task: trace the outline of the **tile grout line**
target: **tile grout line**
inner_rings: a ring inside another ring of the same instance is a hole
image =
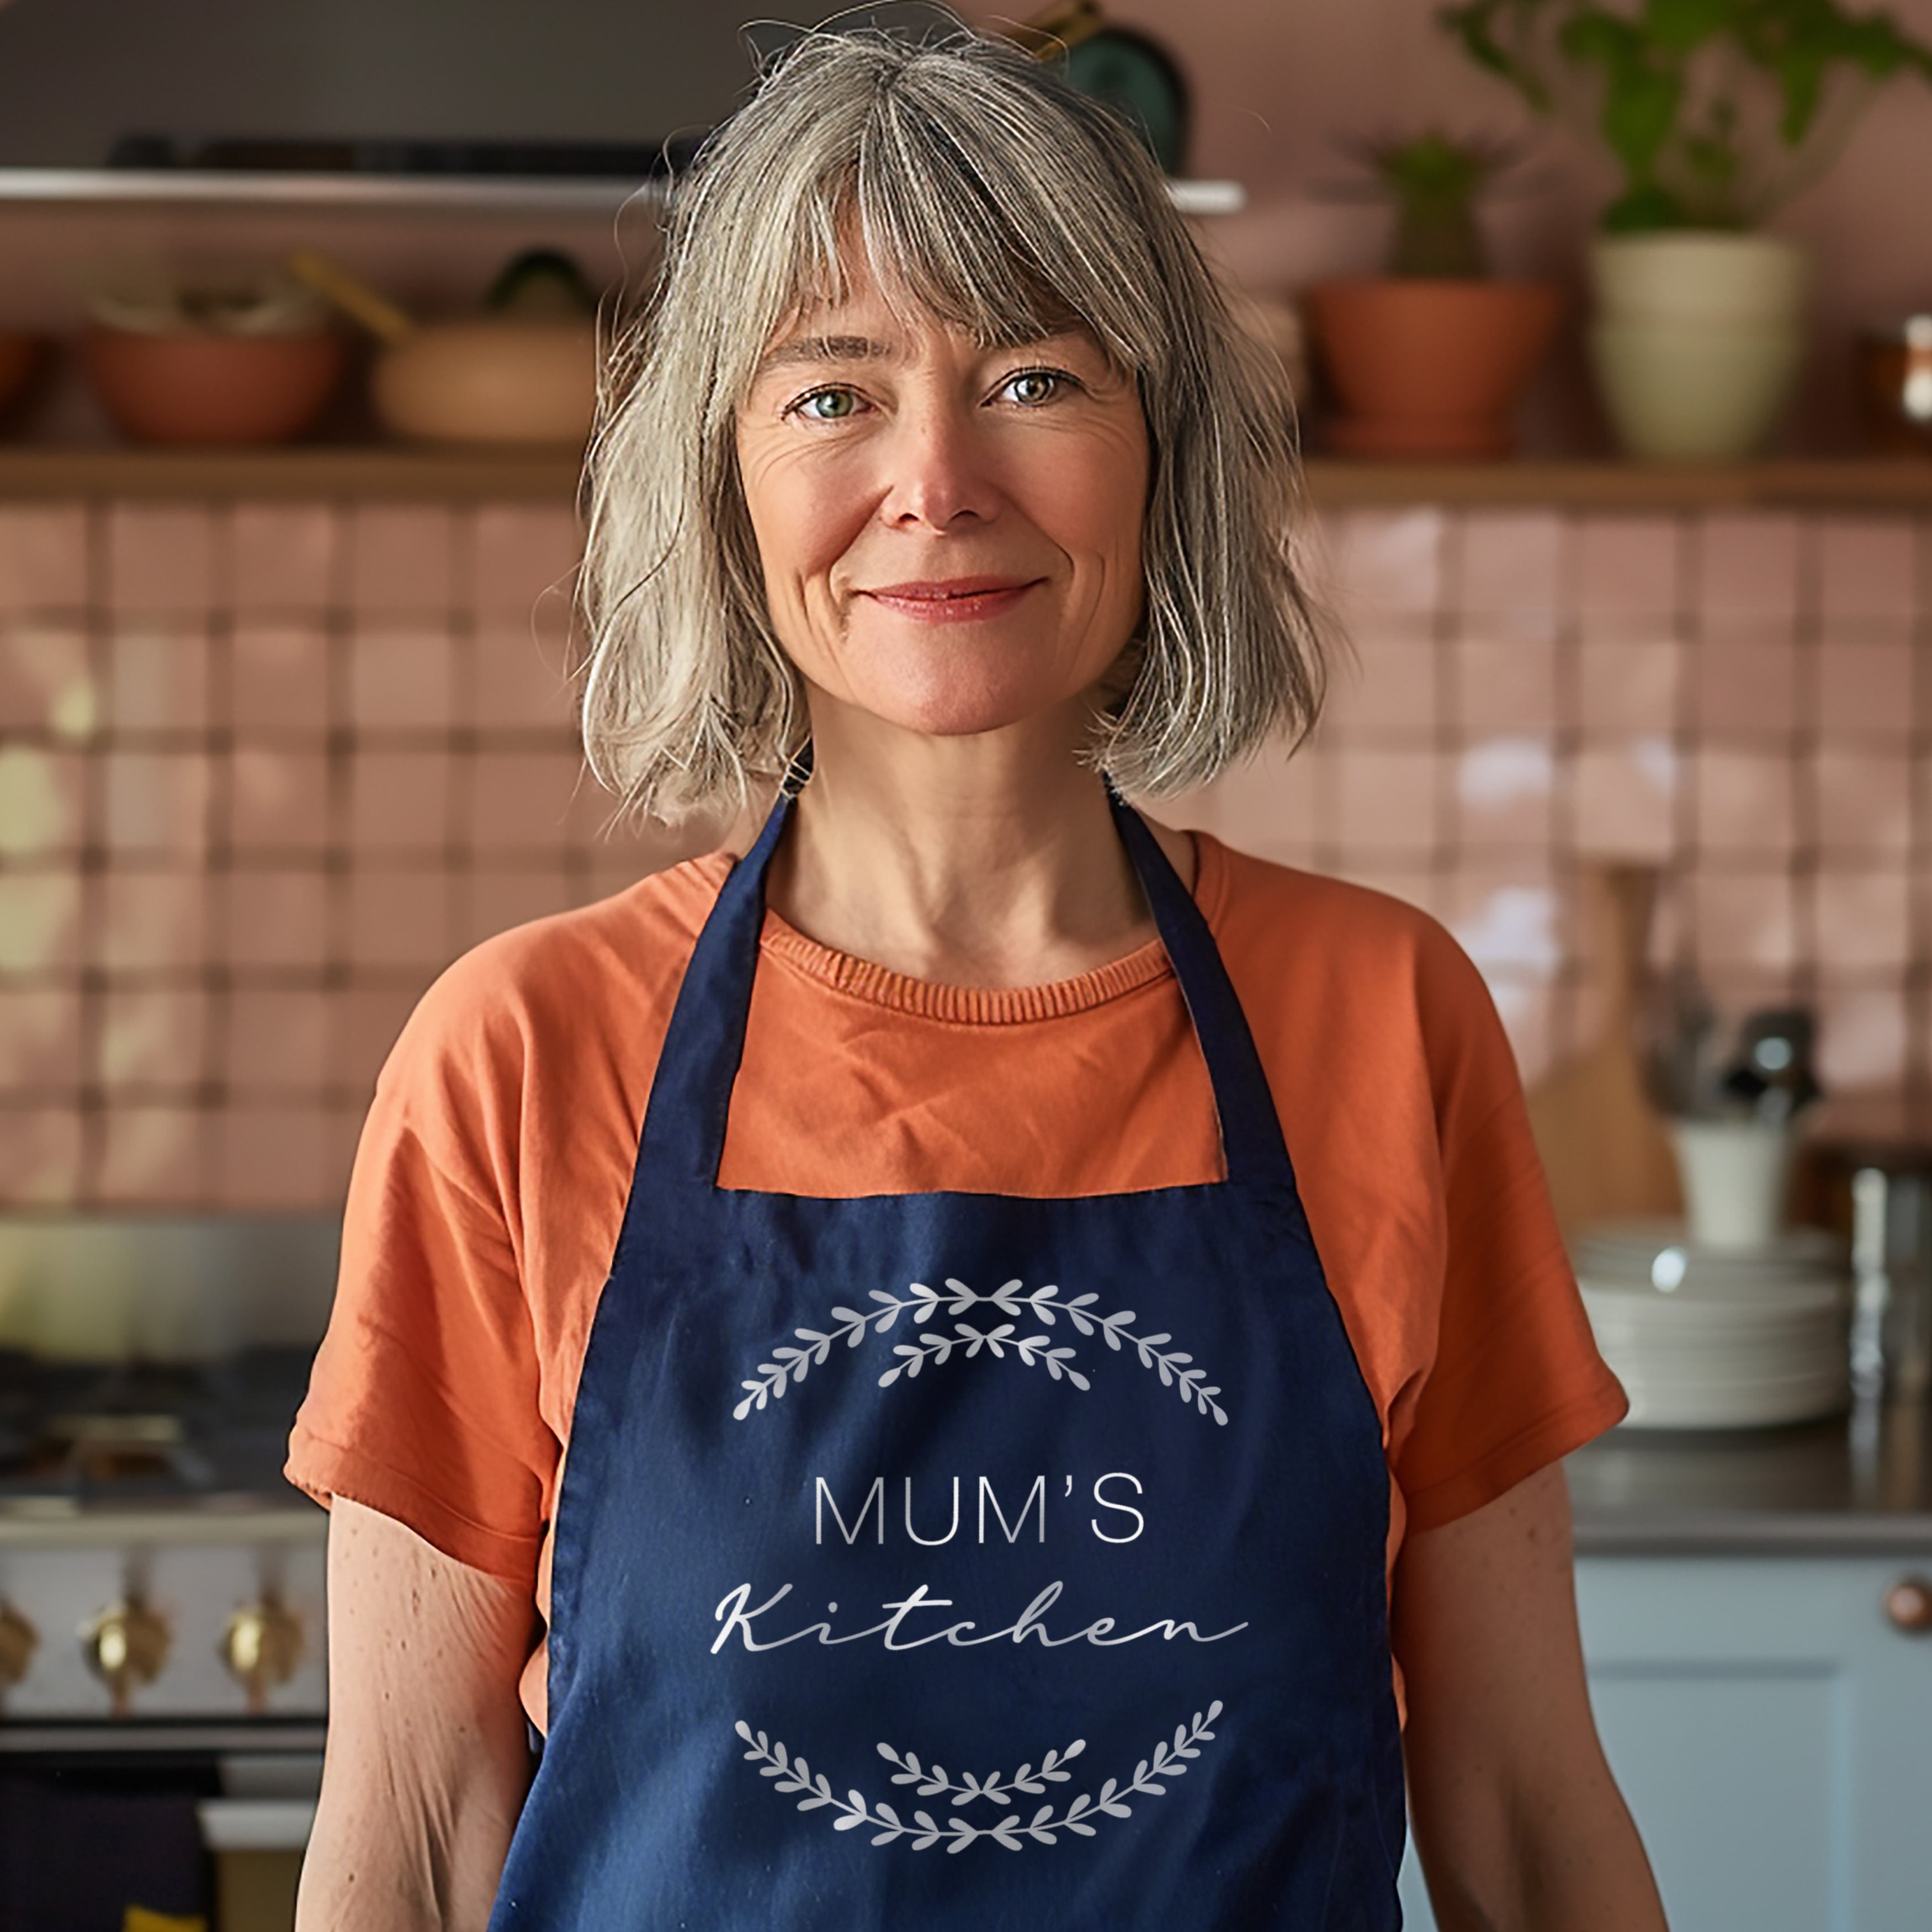
[[[1822,740],[1820,725],[1825,664],[1822,646],[1822,544],[1827,520],[1817,518],[1802,520],[1797,526],[1796,597],[1792,625],[1796,705],[1786,749],[1792,802],[1792,844],[1787,858],[1792,920],[1792,955],[1788,980],[1792,1002],[1820,1011],[1821,914],[1818,883],[1822,862],[1822,808],[1819,762]]]
[[[82,817],[75,944],[78,973],[79,1084],[75,1096],[78,1132],[74,1196],[80,1205],[98,1204],[106,1163],[108,1126],[104,1077],[107,935],[108,764],[89,745],[83,758]],[[109,505],[92,500],[84,506],[84,616],[88,680],[92,689],[89,736],[109,704],[111,642]]]

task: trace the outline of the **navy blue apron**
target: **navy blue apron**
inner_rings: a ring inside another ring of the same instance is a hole
[[[784,799],[716,901],[685,975],[650,1097],[631,1198],[581,1373],[554,1534],[548,1740],[508,1858],[492,1927],[645,1932],[1178,1932],[1396,1928],[1404,1797],[1385,1612],[1388,1480],[1376,1415],[1315,1252],[1263,1068],[1207,925],[1143,823],[1118,804],[1115,817],[1191,1012],[1220,1114],[1224,1181],[1077,1199],[935,1193],[828,1200],[720,1189],[716,1180],[760,948],[765,878],[790,802]],[[818,1078],[809,1064],[761,1077]]]

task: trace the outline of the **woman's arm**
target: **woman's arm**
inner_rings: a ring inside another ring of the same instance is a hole
[[[320,1802],[301,1880],[296,1932],[464,1932],[486,1925],[530,1774],[526,1720],[518,1698],[518,1680],[529,1654],[535,1610],[525,1592],[445,1556],[392,1519],[338,1498],[332,1506],[328,1544],[330,1722]]]
[[[1642,1847],[1600,1750],[1588,1701],[1575,1610],[1569,1502],[1560,1465],[1539,1472],[1482,1510],[1409,1540],[1398,1564],[1393,1635],[1407,1684],[1408,1717],[1405,1744],[1414,1832],[1442,1932],[1664,1932],[1664,1915]]]

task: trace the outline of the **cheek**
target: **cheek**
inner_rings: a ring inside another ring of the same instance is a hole
[[[1106,568],[1108,592],[1114,593],[1123,578],[1137,592],[1148,471],[1144,444],[1123,437],[1080,440],[1055,454],[1055,460],[1039,466],[1034,496],[1036,520],[1071,554],[1096,561]]]
[[[820,561],[838,522],[842,495],[825,465],[797,452],[761,450],[754,440],[738,443],[738,482],[767,578],[774,587]]]
[[[767,592],[775,610],[808,606],[815,590],[824,591],[831,568],[848,549],[865,520],[864,507],[851,488],[842,487],[834,465],[795,463],[741,464],[741,476],[748,514],[760,557]]]

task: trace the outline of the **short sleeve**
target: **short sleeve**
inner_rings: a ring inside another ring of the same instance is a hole
[[[540,1415],[538,1360],[520,1268],[516,1182],[521,1046],[514,1018],[491,996],[488,949],[460,962],[424,997],[386,1064],[359,1144],[346,1202],[337,1296],[290,1445],[289,1479],[322,1501],[341,1495],[401,1522],[456,1560],[526,1586],[533,1582],[560,1446]]]
[[[1487,988],[1467,958],[1445,933],[1418,958],[1419,992],[1440,1145],[1444,1265],[1433,1360],[1418,1390],[1392,1462],[1412,1531],[1426,1531],[1474,1510],[1615,1424],[1628,1410],[1624,1394],[1598,1352],[1550,1201],[1513,1054]]]

